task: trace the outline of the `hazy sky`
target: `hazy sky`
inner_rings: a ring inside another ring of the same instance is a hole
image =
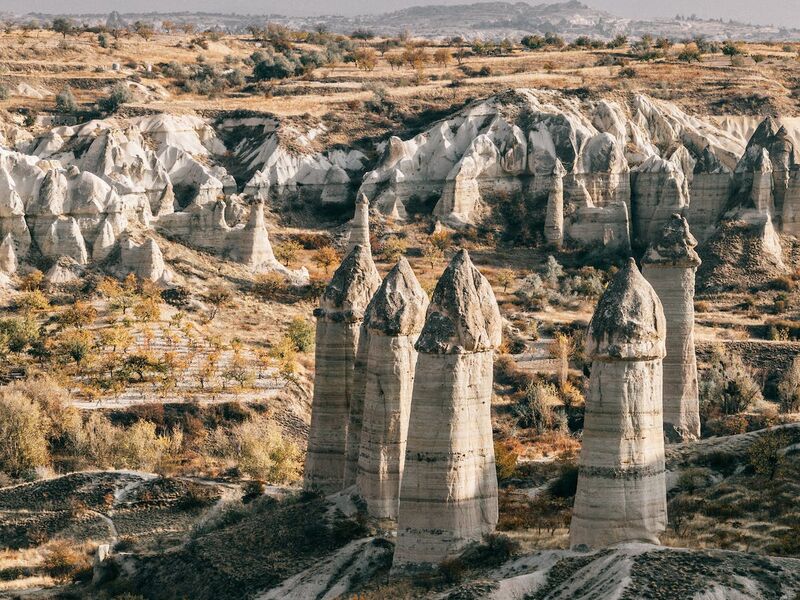
[[[420,4],[461,4],[472,0],[213,0],[0,0],[0,11],[61,13],[66,12],[107,12],[115,9],[122,12],[141,11],[165,12],[170,11],[192,11],[255,13],[259,14],[276,13],[300,16],[327,14],[344,14],[349,15],[379,12]],[[623,16],[636,17],[673,16],[677,13],[686,14],[696,13],[698,16],[742,20],[754,23],[773,24],[800,27],[800,0],[584,0],[588,5]]]

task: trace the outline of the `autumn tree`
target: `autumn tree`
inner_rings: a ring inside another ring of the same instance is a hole
[[[313,260],[319,267],[324,269],[326,274],[329,273],[330,267],[337,262],[340,258],[338,254],[334,248],[330,246],[326,246],[317,250],[314,255]]]
[[[295,261],[302,250],[302,246],[297,242],[293,240],[287,240],[275,246],[274,251],[275,257],[282,263],[289,267]]]
[[[207,302],[212,306],[209,315],[209,319],[212,320],[216,317],[220,309],[228,305],[232,298],[232,294],[230,290],[220,285],[212,287],[206,295]]]
[[[364,47],[356,50],[353,55],[358,68],[367,71],[372,71],[377,66],[378,58],[374,49],[368,47]]]
[[[445,68],[451,63],[452,59],[452,55],[449,49],[445,48],[441,48],[436,50],[433,56],[433,59],[436,64],[443,68]]]
[[[569,369],[569,360],[575,349],[573,339],[565,333],[557,332],[554,337],[548,348],[551,356],[557,361],[557,373],[559,384],[561,387],[566,383]]]
[[[512,270],[508,269],[504,269],[499,272],[497,278],[498,278],[498,282],[502,287],[503,293],[506,293],[509,285],[510,285],[514,282],[516,278],[515,274]]]

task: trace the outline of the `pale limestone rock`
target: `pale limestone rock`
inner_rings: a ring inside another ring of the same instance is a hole
[[[44,279],[49,286],[57,287],[77,281],[84,273],[84,268],[69,256],[62,256],[55,262],[45,275]]]
[[[354,216],[350,224],[350,229],[347,250],[348,254],[357,245],[361,245],[371,251],[369,221],[369,200],[366,195],[360,194],[356,203]]]
[[[113,223],[110,219],[106,218],[103,223],[100,233],[95,239],[92,250],[92,261],[103,261],[111,252],[116,242],[116,235]]]
[[[317,488],[327,493],[342,490],[344,483],[348,421],[351,399],[354,392],[354,364],[365,310],[381,282],[369,251],[362,246],[356,246],[338,267],[322,296],[320,306],[315,312],[317,319],[315,361],[315,380],[308,448],[306,457],[304,485],[309,488]]]
[[[367,308],[364,325],[359,343],[361,373],[357,369],[348,434],[347,462],[345,484],[357,483],[360,495],[366,501],[368,513],[375,518],[397,520],[399,488],[405,457],[405,447],[417,355],[414,345],[423,325],[429,301],[405,258],[401,259],[386,277]]]
[[[556,158],[556,162],[552,177],[552,185],[548,197],[545,221],[544,235],[547,242],[556,247],[561,247],[564,237],[564,191],[563,178],[567,174],[560,161]]]
[[[16,272],[18,265],[14,241],[12,236],[9,232],[0,244],[0,273],[8,276],[12,275]]]
[[[34,233],[34,237],[40,250],[44,256],[50,258],[69,257],[79,264],[84,265],[88,263],[88,251],[78,222],[75,218],[61,216],[45,220],[41,217],[37,219]]]
[[[698,439],[700,434],[699,397],[694,335],[694,306],[695,274],[701,262],[695,250],[697,243],[685,218],[675,213],[666,224],[660,237],[651,244],[643,259],[643,274],[653,287],[662,303],[667,323],[666,355],[663,361],[663,419],[664,431],[667,441],[686,441]]]
[[[662,412],[662,360],[665,354],[666,323],[660,301],[654,290],[639,272],[634,261],[629,262],[614,278],[600,300],[590,324],[586,342],[587,356],[593,361],[588,393],[577,490],[570,529],[571,548],[598,548],[628,541],[656,543],[666,524],[665,463]]]
[[[490,411],[492,388],[493,351],[501,344],[502,324],[498,307],[489,283],[472,264],[466,251],[462,250],[455,256],[437,284],[416,348],[418,353],[408,430],[406,455],[400,490],[397,542],[392,570],[430,568],[460,553],[467,545],[494,531],[498,519],[497,488]]]
[[[124,271],[135,274],[140,279],[164,283],[168,282],[171,278],[171,274],[165,264],[162,253],[155,239],[149,237],[141,243],[136,243],[129,235],[125,235],[120,241],[120,265]]]
[[[631,203],[633,219],[633,237],[638,247],[643,247],[659,238],[662,230],[672,214],[683,211],[689,204],[689,189],[680,164],[672,160],[666,160],[653,155],[632,171],[632,190]]]

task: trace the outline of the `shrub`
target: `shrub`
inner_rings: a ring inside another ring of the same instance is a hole
[[[786,372],[778,385],[778,395],[781,411],[785,413],[800,411],[800,356],[794,358],[791,366]]]
[[[513,406],[513,410],[518,419],[520,426],[534,429],[540,434],[553,427],[555,420],[552,405],[558,403],[559,399],[556,388],[552,384],[540,382],[534,382],[528,386],[522,398]]]
[[[748,450],[748,459],[750,465],[756,473],[769,479],[771,481],[786,462],[786,457],[782,450],[789,445],[790,441],[785,434],[778,432],[768,432],[761,436],[752,444]]]
[[[619,70],[618,75],[621,78],[634,78],[638,75],[637,71],[634,67],[630,66],[625,66]]]
[[[108,97],[100,100],[99,105],[102,110],[108,112],[115,112],[124,104],[131,102],[133,99],[133,95],[127,85],[123,82],[117,82],[112,88]]]
[[[280,262],[285,264],[289,268],[296,258],[302,249],[302,246],[296,241],[292,240],[288,240],[284,242],[276,245],[274,250],[275,256]]]
[[[210,450],[215,454],[236,460],[239,468],[242,472],[256,479],[278,483],[289,483],[295,481],[301,473],[300,453],[295,444],[285,439],[277,425],[265,415],[253,415],[250,419],[235,426],[227,432],[219,427],[212,435],[213,446]]]
[[[55,101],[57,111],[63,113],[70,113],[78,110],[78,106],[74,96],[70,88],[66,87],[57,94]]]
[[[407,244],[402,240],[396,237],[392,236],[385,241],[382,245],[381,254],[386,261],[393,263],[397,261],[407,251]]]
[[[49,431],[49,423],[40,406],[16,390],[4,390],[0,398],[0,470],[17,477],[29,474],[39,467],[50,465],[47,437]]]
[[[513,477],[516,472],[517,463],[519,458],[519,453],[516,448],[516,444],[510,440],[494,442],[495,461],[498,481],[502,482]]]
[[[577,465],[572,462],[566,462],[561,465],[558,477],[551,481],[548,486],[548,493],[554,498],[563,498],[565,499],[574,497],[576,493],[579,470]]]
[[[295,348],[298,352],[308,352],[313,349],[315,337],[315,327],[308,321],[301,317],[296,317],[291,322],[287,331],[288,336],[294,344]]]
[[[2,101],[7,100],[10,96],[10,92],[9,88],[5,85],[4,84],[0,84],[0,101]]]
[[[253,288],[256,294],[260,296],[263,300],[270,301],[276,300],[287,291],[286,279],[278,273],[273,272],[258,275],[255,280]]]
[[[751,372],[745,365],[740,356],[729,352],[721,346],[717,346],[712,353],[709,371],[700,386],[700,395],[701,411],[706,418],[718,415],[734,415],[744,411],[762,399],[762,393]]]
[[[83,579],[87,573],[91,574],[91,562],[87,553],[76,548],[75,541],[59,540],[48,543],[46,548],[43,566],[46,573],[55,579],[62,581],[71,581],[78,578]]]

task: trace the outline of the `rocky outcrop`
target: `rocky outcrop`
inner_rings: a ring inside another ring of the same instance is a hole
[[[353,398],[348,436],[348,459],[346,484],[356,482],[359,493],[366,503],[368,513],[374,518],[396,520],[400,485],[405,457],[406,442],[417,356],[414,346],[424,323],[429,300],[405,258],[401,258],[386,277],[367,308],[360,344],[364,341],[363,375],[357,383]]]
[[[7,281],[10,276],[16,273],[18,265],[16,252],[12,235],[8,233],[0,244],[0,278]]]
[[[227,217],[229,206],[224,200],[218,200],[213,203],[202,205],[194,202],[183,211],[161,216],[156,223],[157,227],[193,245],[246,265],[254,272],[277,272],[285,276],[294,284],[301,285],[308,282],[308,271],[304,268],[297,270],[290,270],[275,258],[271,244],[264,214],[264,203],[256,198],[248,207],[244,205],[243,210],[248,210],[246,222],[232,227],[228,225]],[[231,205],[237,206],[241,203],[239,197],[233,196],[229,200]]]
[[[652,156],[634,169],[632,176],[632,194],[631,205],[634,210],[632,217],[633,237],[641,248],[658,239],[662,230],[672,214],[684,211],[689,204],[689,188],[682,164],[676,160],[666,160],[656,156]]]
[[[696,271],[701,262],[695,250],[697,243],[685,218],[675,213],[662,230],[660,238],[650,245],[642,260],[644,277],[649,281],[661,301],[667,322],[666,355],[663,361],[663,424],[666,440],[674,442],[696,440],[700,435],[699,396],[694,338],[694,299]]]
[[[560,161],[556,159],[556,164],[552,176],[552,186],[548,196],[545,220],[544,236],[546,241],[553,246],[557,248],[562,245],[564,237],[564,192],[563,179],[566,173]]]
[[[305,466],[304,485],[308,488],[316,488],[328,493],[342,489],[344,484],[348,422],[351,400],[354,389],[354,364],[364,315],[371,298],[380,286],[381,281],[368,249],[357,245],[336,270],[321,299],[320,306],[314,312],[317,319],[315,359],[315,378],[310,431]]]
[[[498,518],[497,489],[490,410],[494,350],[500,345],[502,325],[498,307],[489,283],[472,264],[466,251],[462,250],[453,259],[439,280],[428,309],[425,324],[416,344],[418,355],[412,398],[405,461],[400,490],[398,533],[393,565],[394,571],[435,566],[494,530]]]
[[[120,267],[123,272],[135,274],[140,279],[163,283],[171,281],[171,273],[167,268],[161,251],[155,239],[149,237],[139,244],[131,236],[126,234],[120,241]]]
[[[356,245],[361,245],[371,251],[369,220],[369,200],[364,194],[360,194],[355,206],[355,213],[350,225],[350,229],[347,250],[348,254]]]
[[[660,299],[631,259],[612,281],[598,303],[587,334],[586,353],[592,364],[586,408],[577,490],[570,529],[570,545],[574,548],[599,548],[629,541],[656,543],[666,524],[666,498],[662,403],[662,360],[665,354],[666,323]]]
[[[709,122],[687,115],[671,104],[636,94],[625,103],[603,100],[576,101],[550,91],[520,89],[508,91],[476,102],[411,139],[390,138],[379,166],[365,175],[361,188],[381,213],[404,219],[408,202],[439,198],[433,213],[443,222],[455,228],[491,220],[497,207],[516,203],[532,213],[531,223],[540,223],[544,216],[544,236],[553,245],[561,222],[558,199],[560,191],[564,213],[563,240],[578,246],[598,245],[625,252],[632,242],[644,248],[673,212],[690,206],[686,216],[705,234],[712,232],[729,199],[733,171],[744,150],[744,141]],[[553,177],[558,162],[564,169],[561,186]],[[696,195],[699,200],[696,210],[691,204]]]

